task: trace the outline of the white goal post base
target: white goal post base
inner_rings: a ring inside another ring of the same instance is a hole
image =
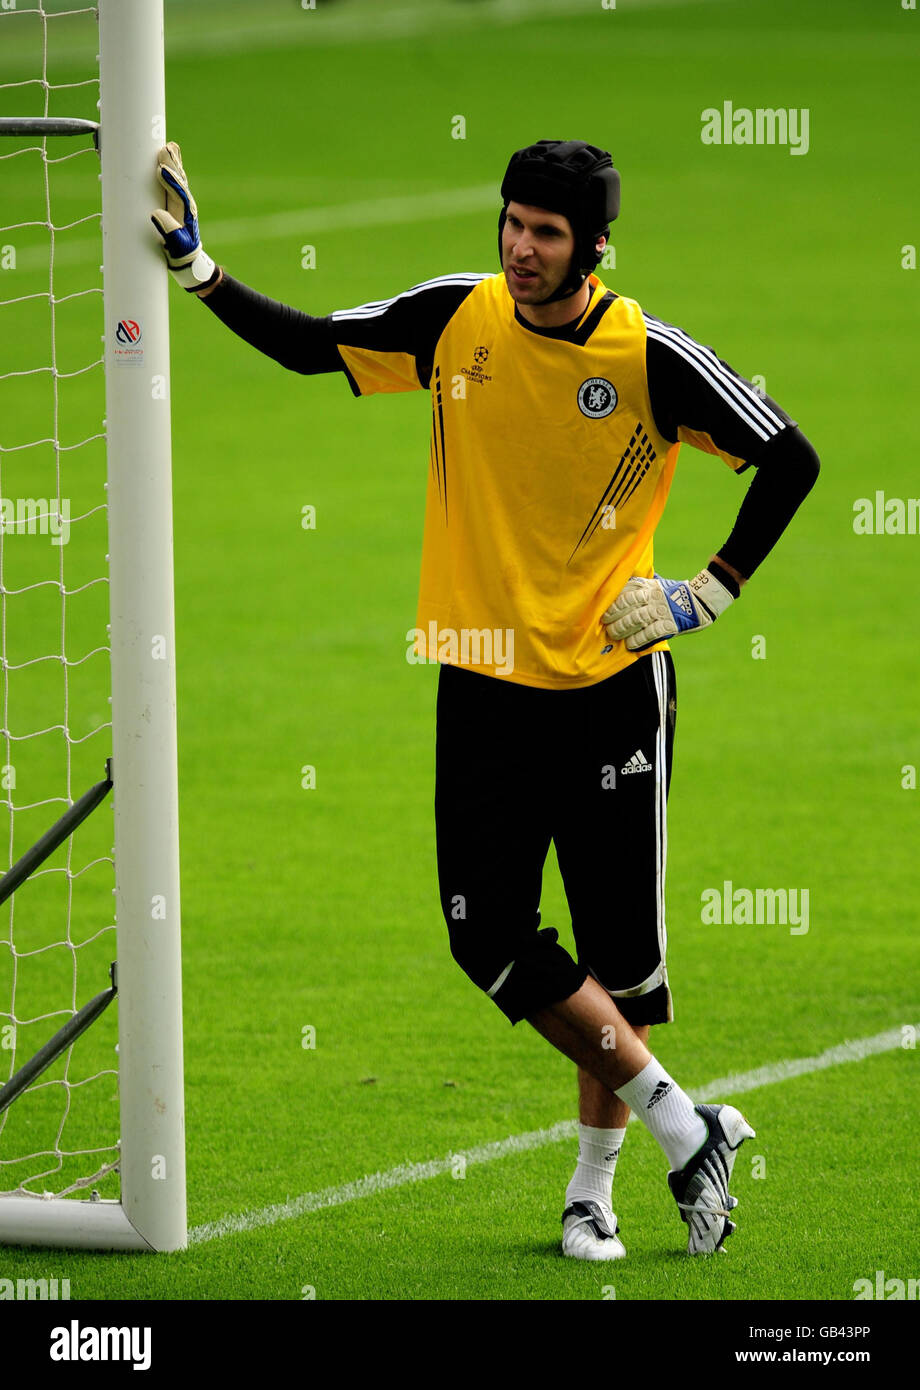
[[[149,1251],[153,1248],[130,1222],[120,1202],[109,1200],[77,1200],[58,1198],[3,1196],[0,1200],[0,1245],[9,1245],[118,1251]]]

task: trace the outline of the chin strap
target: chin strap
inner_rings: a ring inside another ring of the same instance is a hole
[[[553,294],[539,303],[546,304],[570,297],[576,293],[583,286],[588,275],[573,266],[566,278]],[[506,218],[506,207],[503,207],[500,213],[498,223],[498,240],[499,264],[503,266],[502,241],[502,236]],[[575,258],[577,251],[573,256],[573,263]]]
[[[581,289],[588,277],[580,272],[570,273],[555,292],[539,303],[547,304],[571,297]]]

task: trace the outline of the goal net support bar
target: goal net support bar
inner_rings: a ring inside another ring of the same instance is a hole
[[[113,984],[85,1005],[22,1067],[0,1089],[0,1113],[11,1105],[15,1099],[55,1061],[99,1016],[114,998],[117,992],[115,964],[109,969]]]
[[[79,825],[103,800],[112,786],[109,763],[107,766],[107,777],[82,795],[55,823],[0,879],[0,906],[4,903],[41,863],[72,834]]]

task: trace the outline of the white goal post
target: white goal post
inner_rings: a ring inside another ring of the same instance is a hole
[[[100,114],[98,138],[101,158],[109,571],[120,1129],[120,1201],[18,1193],[0,1196],[0,1243],[95,1249],[176,1251],[187,1244],[182,1025],[168,316],[168,279],[148,216],[160,194],[155,178],[155,154],[165,140],[163,0],[99,0]]]

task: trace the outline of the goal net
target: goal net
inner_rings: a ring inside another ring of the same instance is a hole
[[[161,0],[101,0],[97,10],[66,0],[7,0],[0,9],[0,542],[0,862],[0,1242],[172,1250],[186,1241],[182,1060],[166,277],[147,220],[156,192],[153,155],[165,140]]]

